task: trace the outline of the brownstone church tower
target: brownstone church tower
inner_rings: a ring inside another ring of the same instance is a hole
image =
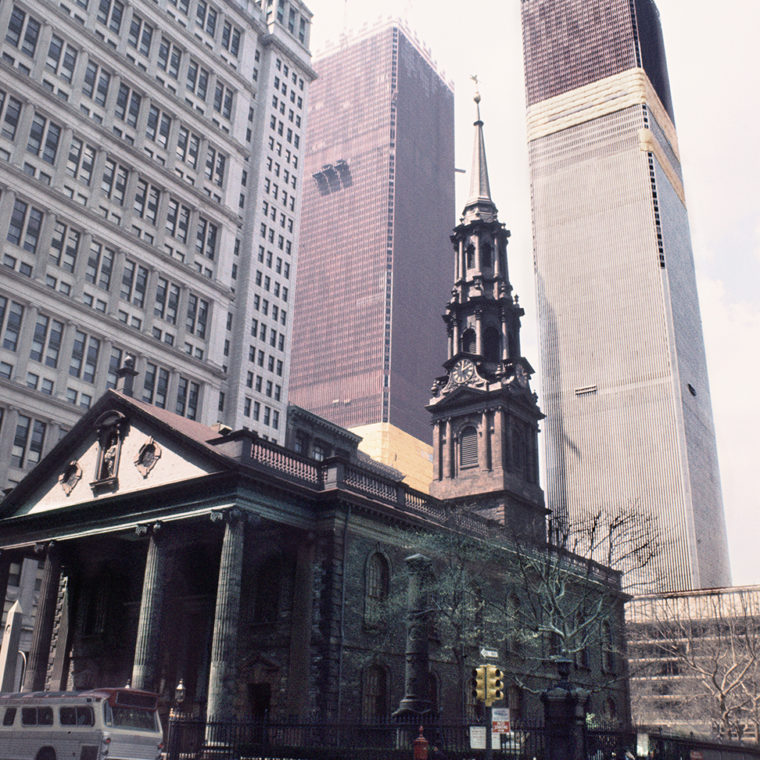
[[[431,495],[477,511],[503,523],[507,530],[521,536],[543,540],[545,512],[543,493],[538,483],[538,423],[543,417],[530,386],[531,366],[520,350],[520,319],[524,312],[512,292],[507,269],[507,241],[510,233],[499,220],[497,209],[491,198],[479,105],[480,96],[476,94],[477,114],[470,191],[461,220],[451,237],[455,253],[454,284],[444,317],[448,335],[448,358],[444,365],[447,373],[435,381],[428,410],[432,413],[434,430],[434,473]]]

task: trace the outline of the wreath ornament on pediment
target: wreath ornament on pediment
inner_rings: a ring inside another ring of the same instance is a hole
[[[145,479],[162,455],[162,449],[150,436],[140,448],[134,460],[135,466]]]
[[[82,476],[82,470],[77,461],[73,460],[67,464],[62,472],[58,475],[58,481],[67,497],[70,494],[79,482]]]

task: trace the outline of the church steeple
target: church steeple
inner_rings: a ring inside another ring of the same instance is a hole
[[[497,209],[492,200],[487,165],[483,132],[483,122],[480,117],[480,96],[478,92],[474,99],[476,104],[477,118],[474,124],[476,130],[471,169],[469,196],[464,208],[463,221],[471,221],[478,218],[494,221],[497,217]]]
[[[454,283],[444,317],[448,336],[448,356],[444,366],[447,373],[434,381],[429,409],[434,419],[434,478],[430,492],[435,496],[460,502],[498,519],[515,532],[540,540],[544,535],[543,493],[538,485],[538,421],[543,417],[529,383],[533,370],[520,348],[520,318],[524,313],[509,283],[507,263],[507,243],[510,233],[500,221],[491,194],[480,108],[480,94],[475,95],[477,112],[470,192],[459,224],[451,237],[455,254]]]

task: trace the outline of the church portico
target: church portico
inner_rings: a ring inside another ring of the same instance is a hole
[[[436,380],[429,405],[434,431],[435,473],[431,497],[408,486],[399,471],[358,455],[358,438],[300,410],[287,421],[295,450],[279,447],[248,430],[204,425],[131,397],[129,388],[108,391],[0,505],[0,588],[10,558],[39,557],[45,567],[26,688],[75,689],[126,684],[157,692],[164,713],[174,704],[208,745],[221,741],[214,729],[231,719],[266,718],[271,722],[353,722],[367,725],[388,719],[398,708],[447,720],[472,718],[468,671],[479,648],[463,644],[430,583],[472,575],[453,603],[478,628],[464,635],[482,636],[486,631],[469,611],[510,599],[494,629],[500,658],[512,674],[509,708],[522,714],[527,685],[555,677],[544,666],[543,637],[533,636],[535,661],[502,640],[502,631],[518,636],[514,610],[530,608],[531,585],[520,572],[519,557],[546,549],[545,514],[535,455],[540,411],[530,385],[531,366],[519,350],[520,308],[506,276],[506,231],[489,196],[481,122],[477,119],[473,193],[454,235],[457,275],[445,318],[451,337],[444,375]],[[610,576],[610,613],[616,616],[620,601],[619,579]],[[324,446],[304,445],[315,430]],[[463,552],[451,567],[453,540]],[[458,606],[463,596],[472,596],[475,606]]]

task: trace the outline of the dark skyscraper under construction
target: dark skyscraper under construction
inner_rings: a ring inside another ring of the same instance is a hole
[[[290,384],[290,400],[341,425],[356,429],[366,439],[380,432],[385,441],[371,452],[391,464],[382,450],[411,444],[408,435],[430,444],[430,423],[425,408],[431,381],[439,372],[446,345],[438,313],[450,290],[448,233],[454,220],[454,119],[452,87],[435,68],[428,54],[403,27],[393,21],[342,44],[315,62],[318,78],[311,90],[302,226]]]

